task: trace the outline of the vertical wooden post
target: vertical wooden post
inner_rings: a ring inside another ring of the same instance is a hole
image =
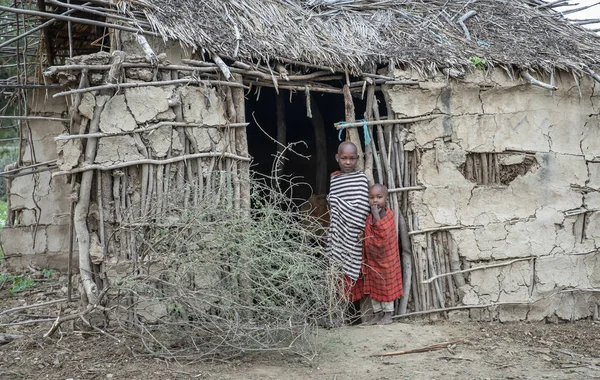
[[[364,155],[360,139],[358,130],[355,128],[346,128],[346,140],[351,142],[355,144],[357,148],[358,158],[356,169],[359,171],[364,171]],[[346,84],[343,88],[344,99],[345,109],[345,114],[346,122],[355,122],[355,109],[352,98],[349,86]]]
[[[276,116],[277,136],[277,140],[279,144],[277,146],[277,153],[275,159],[274,173],[271,174],[275,177],[274,179],[278,182],[280,177],[283,173],[284,167],[285,167],[284,150],[287,144],[287,135],[286,137],[287,128],[285,120],[285,98],[282,92],[278,94],[275,94],[276,102]]]
[[[250,173],[250,162],[240,162],[238,165],[239,169],[240,185],[240,205],[243,215],[250,217],[251,196]],[[241,302],[247,306],[251,306],[253,302],[253,298],[250,275],[251,266],[249,257],[247,252],[240,252],[240,263],[241,267],[246,269],[240,275],[238,280],[241,289]],[[235,88],[231,90],[236,113],[236,122],[241,123],[245,122],[245,103],[244,90],[241,88]],[[236,136],[235,141],[237,154],[243,156],[249,156],[246,128],[236,128]],[[243,83],[243,77],[238,74],[233,74],[233,78],[236,82]],[[249,319],[252,315],[249,308],[245,317]]]
[[[368,179],[370,185],[374,184],[375,182],[373,171],[374,161],[374,153],[373,148],[374,144],[370,143],[368,145],[366,140],[365,145],[364,172]],[[367,90],[367,94],[366,109],[364,117],[365,120],[369,121],[373,119],[373,105],[376,100],[375,97],[375,85],[369,85]],[[367,127],[370,135],[372,135],[372,127]]]
[[[404,215],[402,213],[402,208],[395,193],[389,200],[396,203],[395,211],[399,238],[399,242],[401,247],[401,258],[403,281],[403,295],[400,300],[398,307],[399,314],[406,314],[412,284],[413,264],[413,259],[412,244],[408,234],[409,228]],[[377,126],[378,136],[383,163],[385,168],[388,172],[387,178],[388,182],[388,186],[393,186],[395,182],[393,173],[391,173],[391,164],[387,158],[388,151],[386,151],[384,134],[381,126]],[[389,86],[381,86],[386,104],[388,118],[393,118],[394,115],[389,94]],[[399,175],[398,180],[399,185],[403,186],[403,178]],[[403,154],[403,149],[394,149],[396,154]],[[391,143],[395,140],[390,136]],[[390,65],[390,72],[394,70]],[[399,166],[396,170],[402,170]],[[398,144],[404,143],[399,140]],[[376,111],[376,118],[378,116]]]
[[[316,194],[326,194],[328,177],[327,172],[327,142],[323,117],[319,107],[313,97],[311,97],[311,106],[312,118],[311,118],[314,131],[316,148],[315,158],[316,160],[316,181],[314,190]]]

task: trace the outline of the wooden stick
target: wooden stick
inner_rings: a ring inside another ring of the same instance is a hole
[[[452,271],[450,266],[451,256],[449,247],[451,238],[449,233],[443,233],[442,238],[442,248],[443,250],[442,255],[444,259],[444,266],[443,270],[448,273]],[[450,301],[450,306],[456,306],[455,289],[453,278],[453,276],[447,276],[447,282],[448,290]]]
[[[462,28],[465,35],[465,38],[470,41],[471,37],[468,29],[466,25],[465,26],[465,21],[476,14],[478,13],[474,10],[471,10],[461,17],[459,18],[458,23],[461,27]]]
[[[356,166],[356,170],[360,171],[364,171],[364,155],[360,138],[359,134],[357,129],[351,128],[346,131],[346,140],[354,143],[357,148],[357,154],[358,158]],[[343,91],[344,97],[345,114],[345,118],[347,122],[352,123],[355,121],[355,108],[350,91],[348,85],[344,85]]]
[[[599,75],[593,70],[588,67],[584,67],[583,70],[585,72],[589,75],[596,81],[600,83],[600,75]]]
[[[167,159],[160,160],[158,159],[144,159],[131,161],[113,165],[96,164],[92,164],[70,170],[56,172],[51,175],[53,176],[67,175],[77,173],[86,172],[90,170],[100,170],[104,171],[117,169],[131,166],[147,164],[161,165],[175,163],[186,160],[197,158],[205,158],[209,157],[224,158],[230,158],[245,162],[251,162],[251,157],[245,157],[225,152],[208,152],[206,153],[199,153],[174,157]]]
[[[59,7],[66,8],[72,8],[73,11],[78,10],[87,13],[101,16],[107,18],[115,19],[129,23],[133,23],[137,20],[121,16],[100,11],[86,7],[85,5],[90,5],[91,3],[87,3],[83,5],[83,6],[65,3],[55,0],[44,0],[48,3]]]
[[[316,175],[315,190],[317,194],[326,194],[328,178],[327,171],[327,148],[326,129],[321,110],[314,97],[311,97],[311,104],[312,116],[311,120],[313,127],[315,139],[315,144],[316,170]]]
[[[18,168],[5,171],[0,173],[0,176],[6,176],[15,173],[17,173],[23,170],[26,170],[46,165],[51,166],[55,166],[52,164],[55,164],[57,160],[49,160],[51,161],[40,162],[42,163],[37,163],[32,165],[24,166]]]
[[[9,343],[13,341],[18,339],[22,339],[24,336],[25,335],[18,334],[0,333],[0,345],[8,344]]]
[[[590,212],[596,212],[600,210],[600,209],[585,209],[581,210],[577,210],[569,212],[564,212],[564,216],[567,217],[575,216],[583,214]]]
[[[488,185],[489,181],[489,169],[487,157],[487,153],[480,153],[481,164],[482,172],[482,182],[480,182],[484,185]]]
[[[313,73],[302,75],[288,75],[287,80],[290,81],[305,81],[325,76],[330,76],[331,72],[322,70],[321,71],[311,72]]]
[[[63,298],[55,300],[34,304],[21,306],[13,308],[0,311],[0,315],[2,315],[33,308],[41,307],[50,305],[63,302],[67,302],[67,298]]]
[[[34,33],[39,30],[43,29],[53,24],[53,23],[57,20],[53,18],[53,19],[47,21],[32,29],[6,41],[0,44],[0,49],[27,36]],[[76,11],[74,10],[76,9],[72,9],[60,14],[66,16]],[[92,3],[87,2],[83,5],[88,5]]]
[[[270,75],[250,68],[246,68],[228,67],[230,73],[237,73],[242,74],[246,76],[251,76],[256,77],[267,80],[272,80]],[[208,70],[209,69],[213,71],[218,71],[219,67],[215,64],[207,62],[189,59],[182,59],[182,62],[191,65],[200,66],[200,67]],[[197,70],[203,71],[202,69],[195,67],[191,67],[192,69]],[[233,65],[239,64],[236,61]]]
[[[211,50],[211,55],[213,60],[220,70],[224,75],[227,80],[230,80],[232,76],[230,69],[227,65],[219,55],[212,51]]]
[[[432,238],[434,258],[434,268],[436,273],[442,273],[445,271],[444,256],[443,248],[441,240],[442,236],[446,234],[446,232],[441,232],[437,233],[432,233]],[[446,307],[446,295],[447,297],[446,281],[442,280],[437,281],[441,290],[441,299],[440,301],[441,307]]]
[[[276,59],[280,61],[291,64],[322,70],[330,71],[331,73],[335,73],[336,71],[332,68],[327,66],[321,65],[312,64],[303,62],[280,57]]]
[[[0,11],[10,12],[19,14],[23,14],[66,21],[70,21],[83,24],[115,29],[136,33],[141,33],[157,37],[161,37],[158,33],[142,30],[144,29],[123,26],[84,18],[80,18],[62,15],[63,14],[55,14],[10,7],[0,6]]]
[[[427,188],[424,186],[409,186],[407,187],[393,188],[388,190],[388,193],[393,193],[411,191],[424,190]]]
[[[55,320],[56,319],[36,319],[34,320],[28,320],[17,322],[2,324],[0,324],[0,327],[6,327],[22,325],[35,324],[40,323],[51,322]]]
[[[201,80],[188,78],[190,79],[182,79],[163,81],[141,82],[118,83],[102,85],[98,86],[61,92],[53,95],[54,98],[64,96],[80,93],[96,91],[108,89],[135,88],[150,86],[163,86],[177,84],[183,84],[187,85],[198,84],[217,86],[217,85],[248,89],[250,88],[240,83],[212,80]]]
[[[33,116],[3,115],[4,116],[0,116],[0,120],[38,120],[51,121],[68,122],[71,120],[69,119],[52,117],[38,116]]]
[[[388,81],[394,81],[395,79],[395,78],[388,76],[372,73],[363,73],[362,76],[364,77],[371,78],[380,79]]]
[[[102,189],[102,179],[101,174],[99,171],[96,175],[96,203],[98,207],[98,230],[100,243],[104,254],[108,251],[106,249],[105,228],[104,209]]]
[[[575,20],[571,20],[571,22],[577,25],[582,26],[582,25],[595,24],[600,23],[600,18],[597,18],[593,19]]]
[[[72,302],[72,275],[73,270],[72,266],[74,246],[74,217],[75,207],[76,203],[71,199],[70,203],[69,218],[69,227],[68,236],[69,242],[68,257],[67,280],[67,298],[68,302]],[[71,190],[73,193],[76,183],[76,177],[72,175],[71,184]]]
[[[367,126],[376,125],[383,125],[404,124],[433,119],[442,116],[446,116],[443,114],[437,114],[431,115],[411,118],[395,119],[382,120],[368,121],[366,122]],[[347,123],[343,122],[334,123],[335,129],[348,128],[353,128],[362,127],[364,124],[364,122],[349,122]]]
[[[527,81],[529,83],[543,88],[546,89],[554,91],[559,89],[557,87],[538,80],[533,77],[530,73],[524,70],[520,72],[521,77]]]
[[[97,286],[94,282],[92,274],[92,265],[90,255],[90,236],[87,224],[88,212],[89,210],[93,176],[93,172],[87,172],[81,178],[77,203],[74,210],[74,226],[77,238],[79,253],[79,265],[81,280],[84,290],[82,297],[86,296],[90,303],[96,303]],[[97,140],[93,139],[87,143],[84,155],[84,163],[92,164],[96,156]],[[100,116],[105,104],[105,100],[102,104],[97,104],[94,110],[93,118],[90,124],[90,132],[95,132],[99,130]]]
[[[434,243],[432,234],[428,232],[427,237],[427,256],[429,272],[429,275],[433,275],[433,277],[436,277],[437,269],[436,261],[437,261]],[[432,296],[434,300],[433,304],[436,304],[435,299],[440,308],[445,308],[444,296],[442,290],[441,286],[440,281],[435,281],[433,284],[434,292]]]
[[[372,138],[368,145],[365,140],[365,148],[364,152],[365,156],[364,161],[364,172],[368,179],[370,185],[374,184],[375,180],[373,172],[374,166],[374,156],[375,152],[373,139]],[[375,93],[375,85],[369,85],[367,90],[366,109],[364,119],[368,121],[373,121],[373,106],[376,102]],[[373,132],[373,126],[367,126],[368,133],[372,136]]]
[[[139,128],[129,131],[111,132],[105,133],[101,132],[89,134],[61,135],[54,137],[55,141],[63,140],[86,139],[93,138],[110,137],[122,135],[126,135],[139,133],[143,133],[157,129],[165,126],[178,127],[188,127],[211,128],[234,128],[245,127],[249,125],[249,123],[235,123],[223,125],[211,125],[195,123],[179,122],[159,122],[159,123],[146,127]]]
[[[154,65],[147,63],[137,63],[125,62],[122,67],[125,68],[156,68],[166,70],[170,70],[189,71],[203,73],[215,73],[219,71],[218,67],[200,67],[180,65],[160,65],[162,64]],[[74,64],[76,65],[71,65],[49,66],[43,74],[45,78],[55,76],[58,72],[69,71],[89,70],[90,71],[105,71],[110,69],[110,65],[96,65]],[[37,85],[41,88],[50,87],[65,87],[62,85]]]
[[[569,1],[570,0],[556,0],[536,6],[534,9],[538,9],[549,8],[557,7],[563,5],[568,5]]]
[[[240,274],[237,279],[240,287],[240,299],[243,304],[249,306],[253,304],[254,297],[252,288],[250,267],[246,264],[250,261],[249,252],[242,251],[240,254],[240,264],[247,269]],[[239,166],[240,174],[240,207],[244,216],[249,219],[251,206],[250,197],[251,192],[250,177],[250,165],[248,161],[241,161]],[[232,98],[236,112],[236,122],[246,122],[245,113],[245,103],[244,92],[239,87],[232,89]],[[248,142],[246,128],[236,129],[236,153],[244,155],[248,155]],[[249,320],[254,316],[250,308],[242,315]],[[242,76],[238,74],[234,74],[233,79],[240,84],[243,80]]]
[[[306,86],[283,84],[278,84],[278,89],[284,89],[296,91],[304,91],[308,88],[312,92],[318,92],[338,94],[343,94],[343,91],[344,90],[332,87],[327,87],[312,85],[304,85]],[[244,83],[250,84],[254,84],[259,86],[270,87],[274,88],[273,82],[259,81],[254,81],[244,80]]]
[[[458,247],[455,243],[450,233],[448,236],[448,240],[450,259],[450,270],[455,272],[453,278],[456,285],[459,288],[466,284],[464,277],[462,273],[458,273],[461,269],[461,263],[459,254]]]
[[[494,264],[480,266],[453,272],[446,273],[433,276],[427,280],[423,280],[422,283],[427,284],[425,283],[430,283],[435,280],[442,277],[455,275],[455,274],[471,272],[473,271],[492,268],[506,266],[517,262],[535,259],[534,257],[526,257],[528,258],[523,258],[511,260],[511,261]]]
[[[285,149],[287,145],[287,128],[285,120],[285,99],[284,95],[280,93],[281,94],[275,94],[276,112],[276,134],[277,142],[276,153],[274,165],[274,173],[272,173],[274,180],[278,182],[275,187],[279,189],[279,182],[285,168],[286,159],[285,158]]]
[[[426,229],[413,231],[409,232],[409,235],[413,235],[426,233],[430,232],[443,231],[454,229],[462,229],[460,228],[468,229],[479,228],[476,226],[454,225],[452,226],[443,226]]]
[[[418,348],[407,350],[391,352],[388,353],[376,354],[371,355],[371,357],[382,357],[395,356],[414,353],[426,352],[445,348],[452,344],[468,342],[464,338],[460,338],[454,340],[438,343]]]
[[[377,131],[371,128],[369,131],[371,135],[371,148],[374,161],[378,176],[378,183],[383,184],[385,176],[382,165],[381,159],[377,150],[377,147],[375,143],[374,133]],[[371,115],[371,119],[376,119],[374,120],[380,119],[379,110],[379,105],[377,102],[376,96],[373,92],[372,97],[373,99],[371,103],[372,104]]]

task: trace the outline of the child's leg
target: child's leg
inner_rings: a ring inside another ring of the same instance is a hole
[[[378,322],[378,324],[388,324],[392,322],[392,315],[394,311],[394,302],[381,302],[381,307],[383,316],[382,317]]]
[[[373,311],[373,318],[366,324],[374,324],[378,323],[381,319],[383,315],[382,310],[382,303],[375,300],[371,298],[371,302]]]
[[[372,303],[373,311],[374,314],[382,312],[382,303],[377,301],[373,299],[371,299]]]

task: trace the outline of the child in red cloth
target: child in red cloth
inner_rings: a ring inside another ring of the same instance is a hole
[[[397,233],[393,211],[385,206],[388,195],[387,188],[380,184],[374,184],[369,190],[369,201],[371,212],[366,221],[363,246],[363,264],[362,268],[364,279],[363,294],[371,296],[374,317],[368,324],[388,324],[392,322],[392,316],[394,309],[394,301],[403,295],[402,280],[402,274]]]

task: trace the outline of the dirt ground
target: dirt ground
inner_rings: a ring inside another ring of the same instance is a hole
[[[45,339],[40,337],[50,328],[50,323],[19,326],[0,327],[0,333],[24,334],[25,338],[0,346],[0,379],[141,379],[145,380],[166,379],[333,379],[586,379],[600,378],[600,323],[588,320],[571,323],[506,323],[488,322],[410,321],[404,320],[385,326],[356,326],[322,331],[319,338],[323,351],[311,361],[290,354],[256,353],[225,362],[204,362],[164,360],[143,355],[126,340],[119,342],[102,335],[87,336],[71,331]],[[26,298],[1,292],[0,297],[0,324],[16,320],[15,313],[1,315],[2,311],[25,303],[47,301],[44,292]],[[448,348],[419,353],[385,357],[371,356],[379,353],[411,349],[458,339],[465,341]],[[47,318],[58,309],[54,306],[46,310],[32,309],[20,312],[19,320]]]

